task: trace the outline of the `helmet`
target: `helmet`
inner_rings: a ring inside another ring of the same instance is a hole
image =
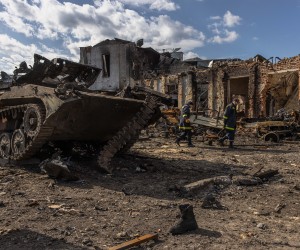
[[[240,100],[238,98],[234,98],[233,101],[234,102],[238,104],[240,103]]]
[[[193,105],[193,101],[190,100],[185,104],[189,105]]]

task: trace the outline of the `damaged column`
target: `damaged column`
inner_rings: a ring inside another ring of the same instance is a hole
[[[192,74],[182,73],[178,78],[178,107],[182,107],[188,100],[193,100],[193,89],[192,78]]]

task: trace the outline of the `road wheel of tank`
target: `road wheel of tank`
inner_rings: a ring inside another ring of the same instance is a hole
[[[42,124],[42,117],[40,108],[36,105],[30,105],[26,110],[24,114],[24,131],[28,137],[32,137],[36,136],[39,131]]]
[[[11,151],[11,135],[8,133],[2,133],[0,136],[0,154],[2,158],[7,159],[9,158]]]
[[[264,136],[264,140],[268,142],[277,142],[275,143],[279,142],[279,135],[275,133],[271,132],[269,133]]]
[[[25,151],[26,147],[26,139],[24,133],[22,129],[18,129],[16,130],[15,130],[12,136],[11,140],[11,144],[12,154],[15,156],[20,155]]]

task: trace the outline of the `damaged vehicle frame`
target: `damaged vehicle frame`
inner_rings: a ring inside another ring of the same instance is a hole
[[[160,117],[160,104],[169,102],[168,96],[142,87],[127,88],[114,96],[110,93],[89,90],[102,69],[58,58],[50,60],[40,55],[34,54],[34,65],[30,70],[24,62],[21,68],[14,70],[14,76],[10,77],[5,73],[0,74],[6,78],[2,79],[0,101],[0,154],[2,158],[15,160],[17,161],[29,158],[36,154],[47,141],[72,141],[95,142],[105,145],[100,152],[98,159],[99,167],[111,173],[110,162],[111,158],[121,150],[123,151],[131,147],[137,139],[140,131]]]

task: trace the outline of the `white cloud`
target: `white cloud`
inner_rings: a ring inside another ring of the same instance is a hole
[[[207,40],[212,43],[216,43],[220,44],[225,43],[229,43],[234,41],[238,39],[239,35],[236,31],[232,30],[229,30],[229,28],[232,28],[240,24],[242,18],[236,15],[234,15],[229,11],[228,11],[223,15],[223,19],[219,16],[214,16],[210,17],[210,20],[214,21],[216,21],[211,24],[208,25],[208,29],[212,32],[213,36]]]
[[[260,38],[256,37],[251,38],[255,41],[260,40],[258,39]]]
[[[173,48],[181,47],[184,50],[189,51],[195,48],[204,46],[206,39],[205,35],[200,31],[191,26],[186,25],[178,21],[172,19],[166,15],[160,15],[147,18],[136,11],[125,8],[125,3],[149,5],[149,8],[163,10],[174,10],[180,7],[170,0],[143,0],[139,1],[125,0],[95,0],[93,5],[87,4],[79,5],[69,2],[63,2],[56,0],[33,0],[29,1],[19,0],[1,0],[0,5],[0,22],[5,25],[13,31],[31,39],[29,43],[21,42],[4,34],[0,34],[1,51],[0,70],[9,70],[13,69],[14,64],[18,64],[22,61],[32,62],[34,52],[40,54],[50,59],[57,57],[62,57],[77,61],[79,58],[79,47],[84,46],[94,45],[103,40],[117,38],[133,41],[143,38],[145,46],[150,46],[156,49]],[[44,45],[47,44],[60,44],[59,48],[64,48],[65,50],[52,49]],[[10,62],[5,64],[4,60]]]
[[[215,34],[219,34],[221,33],[220,28],[222,29],[221,25],[219,24],[221,23],[214,23],[209,25],[208,24],[208,28],[212,31],[211,32]]]
[[[222,18],[219,16],[212,16],[208,19],[213,20],[220,20]]]
[[[120,0],[122,3],[135,6],[148,5],[149,5],[149,8],[153,10],[157,10],[161,11],[162,10],[173,11],[180,8],[179,5],[175,4],[173,1],[169,0]]]
[[[240,24],[241,18],[238,16],[234,15],[229,11],[228,11],[224,14],[223,19],[225,28],[226,27],[233,27]]]
[[[146,45],[160,48],[169,47],[180,47],[188,50],[192,49],[196,47],[201,47],[204,45],[205,37],[203,33],[197,30],[190,26],[186,26],[181,23],[177,21],[174,22],[170,17],[166,16],[160,16],[156,18],[152,18],[152,22],[149,28],[148,33],[143,36],[149,38],[145,40],[150,41]],[[149,35],[151,36],[156,33],[151,42],[151,38]]]
[[[199,56],[197,53],[190,51],[186,52],[183,54],[183,60],[185,60],[193,58],[197,58],[206,59],[206,57],[204,56]]]
[[[12,30],[23,34],[28,37],[32,36],[34,29],[29,25],[25,22],[19,17],[13,15],[9,15],[11,14],[7,12],[0,12],[0,20],[1,22],[10,23],[10,25],[9,25]]]
[[[78,43],[89,43],[91,45],[105,39],[117,37],[134,41],[143,37],[146,43],[153,46],[172,46],[174,43],[191,48],[194,46],[202,46],[205,38],[202,32],[176,21],[165,15],[156,16],[148,19],[142,16],[137,12],[129,9],[125,9],[121,2],[107,0],[97,1],[95,6],[85,4],[81,6],[69,2],[61,3],[56,0],[40,0],[38,4],[30,4],[21,0],[1,0],[6,12],[13,18],[2,20],[9,27],[20,33],[24,33],[24,29],[21,25],[17,25],[10,20],[17,18],[21,18],[23,23],[28,22],[29,32],[28,30],[27,35],[35,36],[40,39],[63,39],[65,44]],[[150,1],[142,0],[141,2],[145,4]],[[172,3],[169,1],[160,1],[163,3]],[[153,5],[157,2],[151,1]]]
[[[8,73],[12,73],[14,67],[19,65],[20,62],[25,61],[29,64],[33,65],[33,57],[34,53],[41,54],[47,58],[52,59],[56,57],[61,57],[68,58],[72,60],[76,59],[69,56],[71,55],[64,54],[62,51],[50,48],[42,44],[41,43],[39,47],[34,44],[30,44],[26,45],[20,42],[13,38],[12,38],[5,34],[0,34],[1,45],[1,49],[0,53],[1,57],[0,61],[1,71],[5,71]]]
[[[229,43],[234,41],[240,36],[234,31],[230,31],[226,30],[224,31],[225,35],[225,36],[222,37],[218,35],[213,37],[209,40],[213,43],[216,43],[221,44],[225,42]]]

